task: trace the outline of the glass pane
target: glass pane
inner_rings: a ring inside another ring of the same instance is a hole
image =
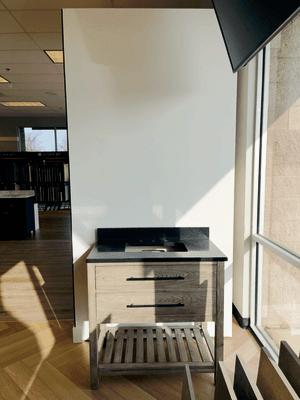
[[[299,71],[300,61],[300,43],[299,26],[300,18],[298,17],[271,41],[270,48],[271,55],[270,62],[270,72],[268,118],[265,183],[264,220],[259,232],[295,252],[300,254],[300,75]]]
[[[25,141],[26,151],[55,151],[55,141],[54,130],[52,129],[46,129],[38,130],[30,128],[24,128],[25,136]]]
[[[67,130],[65,129],[57,129],[57,151],[67,151]]]
[[[281,339],[287,341],[296,353],[299,354],[300,348],[300,270],[290,264],[261,246],[258,251],[263,252],[262,268],[261,305],[261,326],[270,337],[275,344],[279,347]]]

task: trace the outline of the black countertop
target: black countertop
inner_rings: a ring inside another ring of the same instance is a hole
[[[92,250],[86,260],[87,263],[126,262],[142,262],[207,261],[227,261],[228,259],[214,244],[209,238],[209,228],[105,228],[103,229],[98,229],[98,242]],[[160,246],[167,246],[169,242],[175,244],[181,243],[185,246],[186,251],[153,252],[149,251],[137,252],[126,249],[126,245],[139,245],[148,246],[154,244]]]

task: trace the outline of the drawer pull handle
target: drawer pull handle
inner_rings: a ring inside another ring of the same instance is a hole
[[[138,278],[130,277],[132,278],[127,278],[126,281],[152,281],[169,280],[184,280],[185,278],[186,277],[179,276],[177,277],[146,277]]]
[[[184,307],[185,305],[179,302],[180,303],[172,304],[162,304],[144,305],[133,305],[133,304],[125,306],[128,308],[134,308],[157,307]]]

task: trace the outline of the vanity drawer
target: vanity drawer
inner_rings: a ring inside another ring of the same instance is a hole
[[[160,263],[141,263],[103,264],[96,264],[95,272],[96,278],[96,291],[103,293],[122,292],[137,292],[166,290],[174,291],[190,289],[216,289],[216,263],[210,262],[201,263],[193,262],[170,263],[162,262]]]
[[[168,292],[162,292],[126,293],[96,294],[97,320],[98,323],[121,323],[144,322],[166,322],[179,321],[177,322],[214,320],[216,308],[215,305],[215,290],[210,289],[195,290],[185,291],[177,293],[172,291]]]

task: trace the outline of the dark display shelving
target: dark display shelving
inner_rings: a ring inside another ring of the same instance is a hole
[[[68,152],[2,152],[0,155],[0,190],[35,190],[36,202],[40,203],[53,202],[70,202],[69,163]]]

